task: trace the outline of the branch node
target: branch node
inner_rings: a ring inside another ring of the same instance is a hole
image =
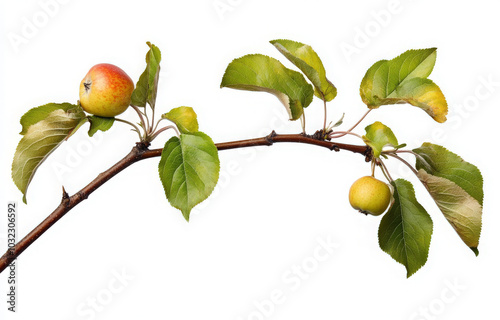
[[[277,133],[273,130],[270,134],[265,137],[265,139],[268,143],[268,145],[273,145],[274,142],[273,139],[276,135],[277,137]]]
[[[331,129],[327,131],[325,130],[327,129],[319,129],[321,130],[317,130],[314,134],[310,135],[312,134],[301,133],[302,136],[316,140],[323,141],[330,141],[331,139],[329,136],[329,135],[332,131]]]
[[[333,144],[335,145],[332,145],[331,150],[336,151],[334,152],[339,152],[340,150],[340,149],[337,145]]]
[[[70,197],[69,195],[66,191],[63,185],[62,187],[62,194],[61,205],[67,208],[70,206]]]
[[[69,199],[69,195],[66,191],[63,185],[62,188],[62,201],[64,201],[68,199]]]
[[[366,149],[364,153],[362,154],[365,155],[365,162],[369,162],[371,161],[373,157],[372,148],[370,146],[366,146]]]
[[[150,142],[148,141],[141,141],[136,143],[136,146],[139,151],[144,151],[148,150],[149,145],[150,147]]]
[[[87,193],[80,191],[76,193],[77,197],[83,200],[86,200],[87,199],[89,195]]]

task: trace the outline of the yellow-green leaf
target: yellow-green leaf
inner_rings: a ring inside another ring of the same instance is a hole
[[[377,108],[383,105],[387,105],[403,103],[407,103],[420,108],[427,112],[432,118],[438,122],[445,122],[448,109],[446,100],[442,92],[438,86],[427,78],[431,73],[435,63],[436,57],[436,48],[429,48],[431,49],[410,50],[391,60],[383,60],[379,61],[369,68],[362,81],[360,88],[360,94],[363,101],[369,108]]]
[[[377,121],[370,125],[365,128],[367,134],[362,137],[365,143],[372,148],[374,157],[378,158],[383,150],[384,146],[391,146],[396,148],[399,145],[396,137],[390,128],[381,123],[382,122]]]
[[[183,107],[178,107],[171,110],[169,112],[162,115],[162,118],[167,119],[175,123],[180,132],[183,133],[197,132],[199,129],[199,127],[197,119],[197,115],[191,107],[181,106]]]
[[[337,93],[337,89],[326,77],[326,72],[322,62],[317,53],[313,50],[311,46],[291,40],[280,39],[270,41],[283,55],[302,71],[315,87],[315,94],[318,98],[330,101],[336,97]]]

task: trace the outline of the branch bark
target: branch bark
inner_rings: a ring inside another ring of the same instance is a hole
[[[138,143],[125,157],[110,168],[99,175],[85,187],[70,197],[63,188],[63,194],[61,202],[57,208],[43,221],[15,245],[8,250],[0,259],[0,274],[23,252],[67,213],[105,183],[117,174],[132,164],[141,160],[160,156],[163,149],[156,149],[152,150],[148,149],[148,145],[144,143]],[[240,148],[260,146],[270,146],[276,143],[284,142],[309,144],[327,148],[335,151],[346,150],[363,155],[366,161],[371,161],[371,149],[367,146],[345,144],[322,140],[317,139],[300,134],[276,134],[274,131],[267,136],[259,138],[218,143],[216,145],[219,151]]]

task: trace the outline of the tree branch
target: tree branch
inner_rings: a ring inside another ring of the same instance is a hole
[[[68,212],[101,186],[117,174],[132,164],[141,160],[161,156],[162,149],[149,150],[147,144],[143,143],[138,143],[132,149],[129,154],[110,168],[99,175],[85,187],[70,197],[63,188],[63,194],[61,202],[57,208],[43,221],[14,246],[9,249],[0,259],[0,274],[4,270],[24,251]],[[240,148],[259,146],[270,146],[276,143],[284,142],[309,144],[327,148],[335,151],[346,150],[364,155],[366,161],[371,161],[371,149],[367,146],[344,144],[317,139],[301,134],[276,134],[274,131],[267,136],[259,138],[227,142],[215,144],[219,151]]]

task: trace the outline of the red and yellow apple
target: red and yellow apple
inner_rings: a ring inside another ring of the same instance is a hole
[[[392,196],[391,190],[387,184],[371,176],[365,176],[355,181],[351,187],[349,193],[349,200],[352,207],[363,213],[378,216],[385,212],[390,203]]]
[[[111,64],[97,64],[91,68],[80,84],[80,103],[83,109],[87,112],[94,115],[104,117],[113,117],[124,112],[130,104],[132,93],[134,89],[134,84],[132,80],[123,70],[116,66]]]

